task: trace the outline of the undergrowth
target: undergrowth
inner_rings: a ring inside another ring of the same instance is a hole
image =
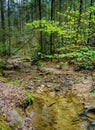
[[[27,91],[25,92],[26,98],[21,104],[20,102],[20,106],[24,109],[25,109],[29,106],[33,104],[34,99],[29,91]]]
[[[58,52],[61,52],[57,54],[57,53],[53,55],[44,55],[45,58],[47,58],[60,59],[60,62],[69,62],[67,63],[75,65],[75,70],[91,70],[95,69],[95,49],[94,47],[78,46],[72,45],[74,46],[67,46],[63,48],[58,49]]]

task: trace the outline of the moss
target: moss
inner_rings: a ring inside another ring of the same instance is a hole
[[[0,76],[4,75],[3,74],[3,71],[1,69],[0,71]]]
[[[19,60],[29,62],[31,61],[31,58],[28,56],[24,57],[23,57]]]
[[[10,130],[10,128],[6,122],[5,123],[4,118],[1,114],[0,116],[0,130]]]
[[[21,118],[24,118],[24,114],[23,113],[19,108],[15,108],[16,112],[18,113]]]
[[[7,78],[3,78],[2,82],[4,83],[8,83],[9,82]]]
[[[20,86],[20,80],[14,80],[10,82],[12,84],[18,86]]]
[[[2,122],[4,121],[0,122],[0,130],[10,130],[9,126],[4,122]]]

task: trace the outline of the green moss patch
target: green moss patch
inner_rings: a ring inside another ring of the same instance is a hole
[[[0,116],[0,130],[10,130],[10,129],[8,125],[4,120],[4,118],[1,114]]]

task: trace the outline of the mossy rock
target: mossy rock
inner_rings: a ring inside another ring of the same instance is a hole
[[[3,121],[1,122],[0,123],[0,130],[10,130],[9,126]]]
[[[7,78],[3,78],[2,82],[4,83],[8,83],[9,82]]]
[[[13,129],[17,128],[23,124],[24,119],[24,115],[22,111],[20,109],[16,108],[12,110],[10,110],[9,114],[10,120],[10,124],[11,128],[15,128]]]

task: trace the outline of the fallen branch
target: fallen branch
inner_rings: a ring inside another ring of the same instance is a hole
[[[30,38],[26,40],[21,47],[19,47],[16,51],[12,53],[13,55],[17,53],[15,52],[17,52],[23,48],[23,46],[24,48],[26,44],[27,46],[27,43],[32,39]]]

